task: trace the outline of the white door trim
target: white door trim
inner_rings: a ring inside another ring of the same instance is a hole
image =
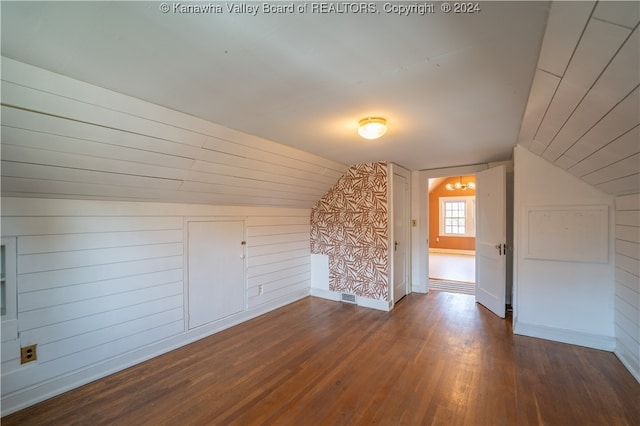
[[[424,170],[412,173],[414,188],[414,195],[417,191],[417,196],[412,197],[412,217],[416,219],[416,226],[411,228],[412,232],[412,251],[411,260],[413,265],[412,284],[413,291],[423,293],[427,293],[429,289],[428,277],[429,249],[428,241],[429,237],[429,200],[428,185],[429,179],[434,178],[455,176],[473,174],[488,168],[488,164],[477,164],[464,166]]]
[[[389,265],[389,303],[393,309],[395,302],[394,280],[396,268],[394,257],[394,242],[397,241],[394,225],[397,213],[394,210],[394,196],[395,174],[406,179],[407,185],[405,189],[405,204],[403,210],[403,230],[404,236],[403,238],[405,246],[404,248],[406,253],[404,261],[405,281],[405,294],[411,293],[411,232],[410,222],[411,204],[411,172],[404,168],[391,162],[388,167],[388,199],[387,203],[388,213],[388,233],[389,237],[388,241]]]

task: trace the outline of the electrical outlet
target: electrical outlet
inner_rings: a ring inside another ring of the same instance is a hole
[[[258,295],[263,295],[264,293],[264,287],[263,285],[259,285],[258,288]]]
[[[33,344],[35,345],[25,346],[27,347],[21,347],[21,364],[23,364],[34,361],[37,359],[37,355],[36,350],[37,345]]]

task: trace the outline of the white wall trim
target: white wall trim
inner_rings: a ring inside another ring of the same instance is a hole
[[[214,334],[309,296],[309,292],[304,289],[253,309],[186,332],[116,357],[81,370],[76,371],[7,395],[2,397],[2,416],[7,415],[75,388],[115,373]]]
[[[427,283],[419,283],[415,284],[415,282],[412,287],[412,292],[417,293],[425,294],[428,293],[429,289]]]
[[[624,353],[619,350],[617,347],[614,353],[616,356],[637,381],[640,383],[640,371],[635,363],[628,360]]]
[[[410,224],[411,214],[411,172],[408,170],[394,163],[388,163],[388,170],[387,194],[388,194],[387,206],[389,214],[388,216],[389,254],[389,294],[390,306],[392,307],[396,298],[394,286],[396,270],[394,250],[394,241],[401,240],[406,240],[406,252],[404,269],[405,271],[405,295],[410,293],[412,278],[412,256],[411,252],[412,248],[411,241],[412,235],[412,229]],[[395,192],[394,194],[396,175],[406,179],[407,185],[404,191],[406,197],[403,209],[403,217],[401,219],[404,226],[401,226],[403,235],[398,238],[395,234],[396,230],[394,225],[396,213],[394,205]]]
[[[392,304],[390,301],[373,299],[357,296],[356,301],[358,306],[375,309],[383,311],[387,311],[387,312],[391,310]]]
[[[539,325],[519,322],[515,322],[513,329],[515,334],[522,335],[555,341],[576,345],[613,352],[616,346],[615,338],[611,336],[606,336],[565,329],[555,328]]]
[[[356,305],[364,307],[389,312],[391,309],[391,302],[384,300],[380,300],[367,298],[359,296],[356,296]],[[336,292],[332,291],[315,288],[311,288],[310,292],[312,296],[334,301],[341,301],[341,293]]]
[[[341,294],[339,293],[328,290],[321,289],[312,287],[310,290],[310,295],[312,296],[334,301],[340,301],[341,299]]]

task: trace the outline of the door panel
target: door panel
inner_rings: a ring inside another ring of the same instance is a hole
[[[407,231],[408,223],[407,215],[408,185],[408,181],[406,177],[394,173],[393,180],[393,239],[393,251],[394,255],[393,266],[393,284],[394,290],[393,294],[394,303],[398,301],[407,294],[407,280],[408,238],[409,232]]]
[[[506,166],[499,166],[476,174],[476,301],[483,305],[500,317],[505,318],[506,290],[506,261],[507,257],[506,238]]]
[[[240,221],[214,221],[209,222],[188,222],[188,275],[189,329],[197,327],[244,310],[245,302],[244,263],[244,223]]]

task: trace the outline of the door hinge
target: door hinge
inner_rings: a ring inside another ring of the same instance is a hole
[[[506,257],[507,251],[508,250],[512,250],[510,249],[512,248],[505,243],[503,244],[499,244],[495,245],[495,247],[498,251],[500,256],[501,255],[505,255]]]

